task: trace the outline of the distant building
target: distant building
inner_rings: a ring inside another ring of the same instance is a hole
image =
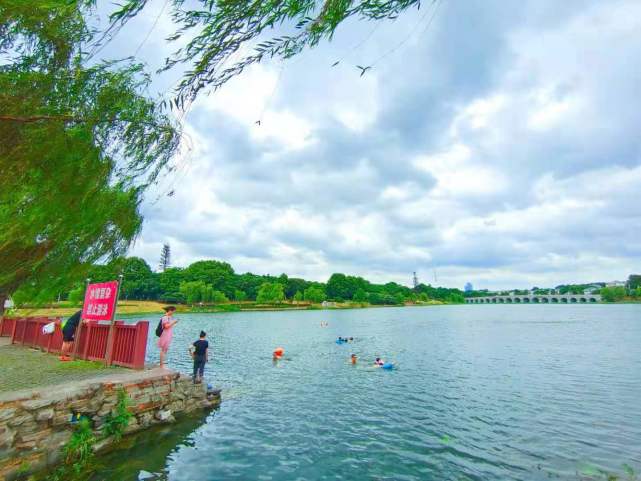
[[[473,291],[473,285],[469,282],[467,282],[464,287],[464,291],[468,293]]]
[[[626,282],[624,281],[612,281],[606,283],[606,287],[624,287],[626,286]]]
[[[599,285],[591,285],[587,287],[583,290],[584,295],[585,294],[591,294],[598,293],[602,287]]]

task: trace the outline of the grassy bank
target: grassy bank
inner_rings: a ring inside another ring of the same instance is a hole
[[[258,304],[254,302],[243,302],[241,303],[229,303],[214,305],[192,306],[176,305],[178,312],[191,313],[258,311],[307,310],[324,309],[352,309],[382,307],[401,307],[399,306],[373,305],[366,303],[345,302],[341,303],[332,303],[325,308],[321,304],[301,303]],[[69,316],[78,310],[79,306],[72,306],[64,302],[41,307],[32,307],[13,309],[5,314],[13,316],[34,316],[65,317]],[[162,314],[162,308],[168,304],[153,301],[122,301],[118,303],[117,316],[127,316],[151,314]],[[431,301],[414,304],[408,304],[408,306],[425,305],[442,305],[441,301]]]
[[[63,317],[68,316],[77,311],[81,307],[70,305],[66,302],[40,307],[30,307],[17,309],[13,309],[6,314],[21,316],[47,316],[54,317],[58,316]],[[155,301],[122,301],[118,303],[117,315],[129,315],[153,313],[163,313],[162,308],[165,304]]]

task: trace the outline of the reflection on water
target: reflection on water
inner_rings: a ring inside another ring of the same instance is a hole
[[[535,306],[456,306],[328,311],[180,315],[169,357],[169,365],[189,373],[191,368],[187,350],[202,328],[208,333],[214,361],[206,366],[206,377],[223,391],[223,403],[214,416],[165,428],[164,435],[139,436],[125,455],[114,453],[101,458],[107,467],[95,479],[137,479],[138,471],[163,472],[169,480],[293,479],[484,480],[605,479],[602,471],[621,472],[624,463],[641,469],[641,305]],[[389,372],[371,366],[377,355],[399,367]],[[287,360],[272,364],[271,353],[276,346],[284,346]],[[354,344],[336,345],[336,337],[355,336]],[[156,338],[150,339],[149,359],[157,359]],[[355,367],[348,362],[352,352],[360,359]]]
[[[207,415],[200,413],[182,416],[176,424],[168,425],[160,425],[133,435],[124,438],[116,447],[101,455],[97,459],[97,470],[89,481],[101,481],[105,479],[110,479],[124,481],[133,481],[148,475],[148,479],[162,480],[167,478],[167,473],[165,469],[167,460],[171,458],[177,446],[184,445],[188,446],[193,445],[193,433],[206,421]],[[208,416],[213,419],[215,411]]]

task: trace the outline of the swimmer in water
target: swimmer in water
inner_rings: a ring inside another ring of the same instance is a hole
[[[355,354],[351,354],[351,364],[355,365],[357,362],[357,356]]]
[[[276,348],[273,352],[273,361],[275,362],[283,358],[284,353],[284,349],[280,347],[278,348]]]
[[[380,359],[382,358],[377,357],[374,364],[379,367],[384,365],[385,364],[383,360]]]

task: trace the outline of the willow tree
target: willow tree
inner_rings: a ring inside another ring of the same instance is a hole
[[[179,132],[157,103],[141,94],[150,81],[139,65],[124,62],[83,65],[83,50],[94,41],[95,34],[85,20],[95,4],[89,0],[3,0],[0,4],[0,56],[7,59],[0,68],[0,311],[6,297],[20,290],[34,297],[47,298],[82,277],[91,263],[123,254],[140,230],[142,221],[139,208],[144,189],[154,181],[178,148]]]
[[[440,0],[314,0],[196,0],[188,2],[184,0],[172,0],[172,17],[176,25],[176,33],[167,39],[172,42],[185,37],[189,40],[166,61],[165,69],[169,69],[178,64],[185,64],[188,70],[179,86],[175,102],[180,107],[187,101],[194,99],[202,88],[218,88],[249,66],[270,58],[287,59],[332,37],[340,24],[351,17],[368,21],[392,20],[408,9],[420,9],[422,4],[436,8]],[[142,12],[149,0],[126,0],[112,16],[112,28],[109,35],[115,34],[122,25]],[[363,73],[370,67],[360,67]]]

